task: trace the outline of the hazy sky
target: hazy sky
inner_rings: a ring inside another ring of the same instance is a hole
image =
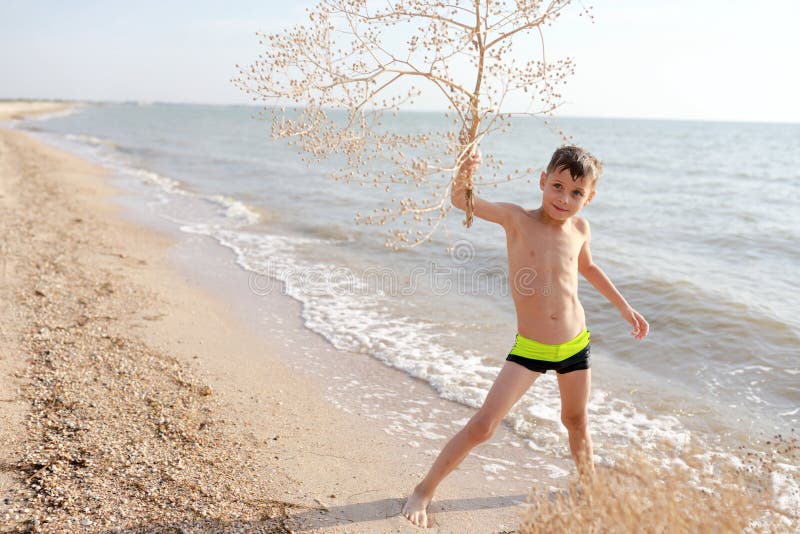
[[[584,0],[585,4],[594,6],[595,24],[577,16],[577,7],[545,32],[549,58],[572,56],[578,67],[565,92],[566,103],[559,115],[800,122],[800,70],[797,66],[800,53],[800,0],[771,0],[764,2],[733,0]],[[305,20],[304,9],[315,2],[299,1],[124,0],[0,0],[0,99],[13,97],[223,103],[247,103],[248,99],[229,83],[236,63],[248,64],[259,52],[255,31],[273,31]]]

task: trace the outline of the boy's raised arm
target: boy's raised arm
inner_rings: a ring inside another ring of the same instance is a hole
[[[505,227],[511,222],[513,216],[524,211],[522,207],[512,203],[500,202],[492,202],[482,199],[476,195],[473,195],[474,201],[474,216],[499,224]],[[474,173],[481,160],[480,152],[477,152],[462,165],[460,170],[451,190],[451,202],[457,209],[466,210],[466,200],[465,196],[466,186],[466,180],[469,175]]]

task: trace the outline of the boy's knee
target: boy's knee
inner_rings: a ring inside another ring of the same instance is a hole
[[[576,413],[561,413],[561,419],[562,423],[569,432],[580,432],[586,429],[588,424],[586,412],[580,412]]]
[[[486,441],[492,437],[498,425],[498,423],[487,418],[481,416],[478,414],[468,421],[466,429],[468,435],[473,442],[482,442]]]

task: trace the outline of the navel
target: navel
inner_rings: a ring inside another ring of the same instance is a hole
[[[553,321],[554,320],[558,319],[558,315],[555,313],[554,313],[550,315],[550,317]]]

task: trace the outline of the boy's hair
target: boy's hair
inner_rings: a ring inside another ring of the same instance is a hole
[[[557,149],[553,154],[546,170],[547,175],[563,169],[569,169],[571,176],[575,180],[588,176],[594,186],[602,173],[602,164],[600,160],[584,149],[574,145],[567,145]]]

